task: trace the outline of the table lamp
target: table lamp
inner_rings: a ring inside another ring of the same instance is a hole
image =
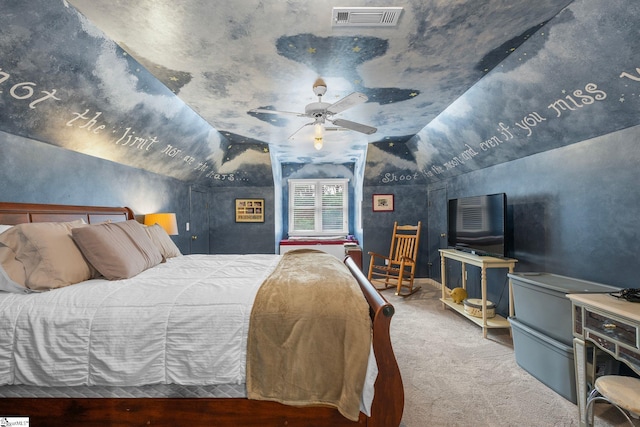
[[[178,229],[177,224],[176,217],[175,213],[156,213],[145,215],[144,224],[148,226],[156,224],[160,225],[167,233],[169,235],[178,235]]]

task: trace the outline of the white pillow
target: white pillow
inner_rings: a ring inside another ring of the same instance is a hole
[[[0,224],[0,234],[9,229],[14,226],[12,225],[6,225]]]

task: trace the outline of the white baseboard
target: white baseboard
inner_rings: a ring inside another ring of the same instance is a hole
[[[435,280],[430,278],[415,278],[414,281],[415,284],[423,286],[429,286],[439,290],[441,289],[441,284]]]

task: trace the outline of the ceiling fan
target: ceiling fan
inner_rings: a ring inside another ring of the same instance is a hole
[[[366,95],[356,92],[346,96],[332,104],[330,103],[322,102],[322,97],[326,92],[327,88],[326,84],[322,78],[318,78],[314,83],[313,88],[314,93],[318,96],[318,102],[313,102],[307,105],[304,113],[289,112],[265,109],[256,109],[250,110],[250,113],[264,113],[269,114],[292,115],[311,118],[312,122],[307,123],[293,133],[288,139],[292,139],[294,135],[307,126],[315,126],[314,143],[314,147],[318,150],[322,149],[324,132],[329,131],[352,130],[369,135],[376,132],[377,128],[348,120],[337,118],[332,118],[334,115],[367,101],[368,99]],[[325,126],[326,121],[335,126],[329,127]]]

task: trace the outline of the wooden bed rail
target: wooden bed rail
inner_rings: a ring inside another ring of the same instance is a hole
[[[344,262],[358,282],[365,297],[369,303],[373,325],[373,347],[379,369],[379,373],[375,385],[375,392],[371,416],[368,421],[367,426],[385,427],[390,426],[396,426],[400,424],[404,407],[404,393],[402,380],[399,368],[394,354],[390,337],[390,327],[391,319],[394,313],[394,308],[377,290],[369,281],[351,257],[347,256]]]
[[[376,289],[371,287],[368,283],[368,280],[364,274],[350,256],[347,256],[344,261],[351,272],[358,282],[369,304],[370,308],[376,312],[381,311],[383,316],[392,317],[395,312],[394,308]]]

